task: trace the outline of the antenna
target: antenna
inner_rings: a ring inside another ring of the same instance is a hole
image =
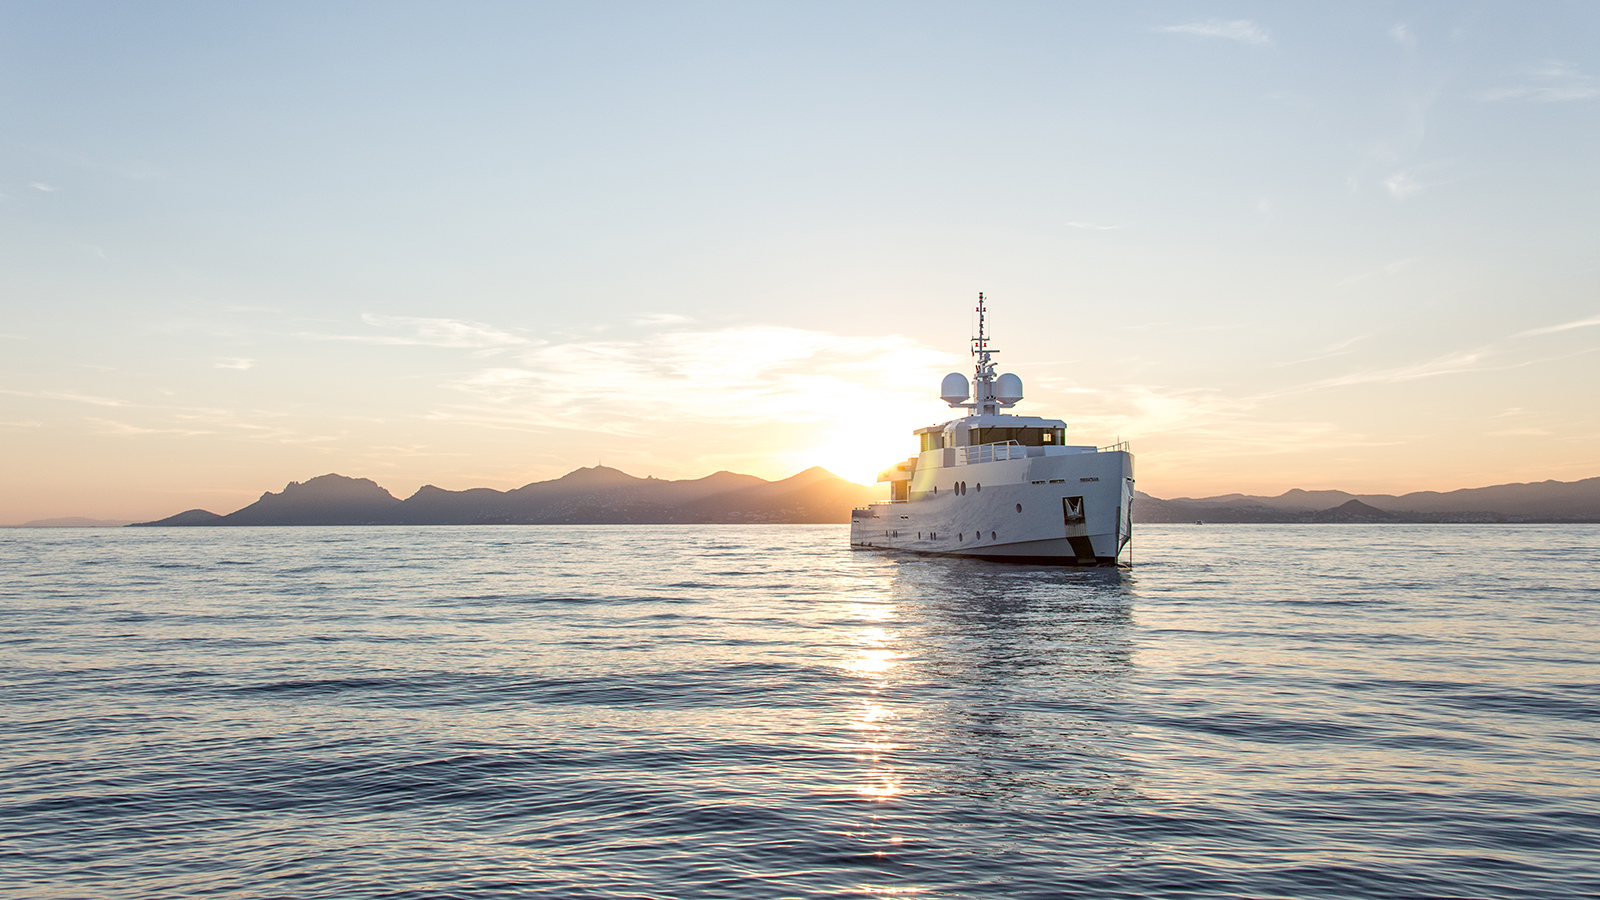
[[[980,292],[978,296],[979,303],[976,309],[978,316],[978,336],[972,339],[973,347],[972,354],[980,357],[980,362],[986,361],[986,347],[987,343],[986,330],[986,310],[984,293]]]
[[[973,408],[978,415],[994,415],[999,413],[1000,406],[996,399],[994,387],[995,371],[992,355],[1000,351],[990,349],[986,329],[986,302],[984,294],[980,291],[976,310],[978,317],[978,335],[972,339],[972,347],[971,354],[976,358],[973,397]]]
[[[974,382],[969,389],[967,379],[959,373],[950,373],[942,381],[940,399],[953,408],[971,409],[976,416],[999,415],[1002,408],[1010,408],[1023,398],[1022,381],[1015,375],[1010,373],[996,377],[993,355],[999,352],[990,347],[986,326],[986,297],[980,291],[976,311],[978,315],[978,334],[971,339],[971,355],[976,357]]]

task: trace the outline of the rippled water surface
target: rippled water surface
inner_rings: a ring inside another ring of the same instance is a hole
[[[1600,526],[1142,526],[1132,572],[1056,570],[848,551],[845,527],[615,527],[0,530],[0,894],[10,898],[969,897],[1558,897],[1600,893]]]

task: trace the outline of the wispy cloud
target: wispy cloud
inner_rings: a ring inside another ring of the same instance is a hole
[[[1600,79],[1582,73],[1575,65],[1551,59],[1531,67],[1519,76],[1520,83],[1487,90],[1480,94],[1480,99],[1486,102],[1516,101],[1536,103],[1559,103],[1600,97]]]
[[[132,436],[158,434],[165,434],[187,436],[198,436],[211,433],[207,431],[178,428],[154,427],[95,417],[87,417],[83,420],[93,429],[101,433],[122,436]]]
[[[1441,160],[1394,172],[1384,182],[1384,186],[1395,200],[1405,200],[1431,189],[1452,183],[1457,179],[1448,175],[1454,164],[1448,160]]]
[[[1359,191],[1363,185],[1378,181],[1394,199],[1407,199],[1441,183],[1433,170],[1447,163],[1417,163],[1417,155],[1424,145],[1431,108],[1444,92],[1454,75],[1453,71],[1435,65],[1418,50],[1419,40],[1408,24],[1398,23],[1389,29],[1388,37],[1399,49],[1403,64],[1394,94],[1395,125],[1389,135],[1368,141],[1360,150],[1364,160],[1345,180],[1351,192]]]
[[[1366,332],[1337,341],[1322,349],[1322,353],[1329,355],[1343,353],[1361,341],[1371,336],[1372,332]]]
[[[1369,384],[1394,384],[1443,376],[1481,372],[1508,371],[1600,352],[1600,347],[1552,356],[1516,359],[1511,358],[1512,350],[1501,342],[1472,349],[1449,352],[1421,362],[1397,366],[1367,369],[1269,392],[1262,397],[1279,397],[1307,393],[1319,390]],[[1520,334],[1511,336],[1516,338],[1526,336]]]
[[[225,358],[217,361],[213,364],[217,368],[235,370],[247,370],[251,368],[255,365],[255,360],[246,358]]]
[[[243,440],[298,445],[325,444],[336,440],[335,436],[304,431],[307,426],[316,427],[298,415],[280,409],[250,408],[178,407],[165,410],[174,426],[158,430],[163,433],[216,435]]]
[[[693,320],[683,315],[671,313],[650,313],[634,317],[631,321],[634,325],[651,326],[665,326],[685,324]]]
[[[1225,39],[1253,45],[1266,45],[1272,42],[1270,34],[1258,24],[1249,20],[1230,20],[1213,19],[1164,27],[1157,30],[1162,32],[1192,35],[1200,37]]]
[[[1413,174],[1405,171],[1395,173],[1384,181],[1385,187],[1394,198],[1403,200],[1422,192],[1426,186],[1418,182]]]
[[[423,345],[460,348],[483,348],[511,346],[529,344],[528,339],[503,331],[481,323],[440,318],[419,318],[364,314],[363,321],[371,326],[407,332],[394,340]]]
[[[8,389],[0,389],[0,393],[12,396],[40,398],[112,407],[129,405],[124,401],[114,398],[95,396],[72,391],[51,390],[41,391],[23,391]]]
[[[1523,338],[1556,333],[1576,329],[1596,326],[1600,326],[1600,314],[1586,318],[1556,325],[1536,328],[1517,333],[1513,338]]]
[[[42,192],[57,192],[59,188],[46,183],[38,182],[34,182],[29,185],[33,188]]]
[[[1274,398],[1270,396],[1232,396],[1216,389],[1176,388],[1160,385],[1119,385],[1096,391],[1082,399],[1098,401],[1096,406],[1077,408],[1069,427],[1069,442],[1106,441],[1119,437],[1146,440],[1158,434],[1169,441],[1176,439],[1184,449],[1181,459],[1175,458],[1162,466],[1171,473],[1204,460],[1235,459],[1244,456],[1262,457],[1337,447],[1369,446],[1384,443],[1329,422],[1287,419],[1280,412],[1264,417],[1262,411]]]
[[[1379,277],[1394,277],[1409,268],[1419,260],[1415,258],[1402,258],[1386,264],[1380,268],[1359,273],[1345,278],[1335,283],[1333,287],[1344,287],[1364,282]]]
[[[1380,439],[1327,422],[1296,420],[1291,412],[1286,418],[1283,403],[1301,395],[1365,386],[1388,385],[1455,375],[1518,369],[1568,357],[1517,358],[1504,340],[1480,347],[1444,353],[1418,362],[1358,369],[1339,375],[1287,385],[1252,394],[1236,394],[1217,389],[1152,385],[1123,385],[1095,391],[1080,398],[1079,411],[1072,417],[1074,431],[1082,436],[1116,434],[1144,439],[1156,435],[1182,439],[1184,457],[1163,464],[1180,467],[1205,459],[1298,452],[1311,448],[1382,446],[1402,441],[1393,435]],[[1318,358],[1338,356],[1369,335],[1359,335],[1330,344]]]
[[[368,313],[362,316],[363,323],[389,333],[371,334],[338,334],[300,333],[299,337],[314,340],[342,341],[403,346],[428,346],[467,349],[495,349],[536,343],[526,338],[481,323],[441,318],[403,317]]]
[[[1329,340],[1294,363],[1340,358],[1345,361],[1327,377],[1278,378],[1275,386],[1243,392],[1225,388],[1152,384],[1096,385],[1095,391],[1078,393],[1070,376],[1035,377],[1032,382],[1050,394],[1073,393],[1070,418],[1074,444],[1121,436],[1143,441],[1159,436],[1158,446],[1182,447],[1181,455],[1160,458],[1160,467],[1167,478],[1202,472],[1214,461],[1312,452],[1325,453],[1331,448],[1376,447],[1403,443],[1410,438],[1402,434],[1371,435],[1336,421],[1319,421],[1313,412],[1319,405],[1303,402],[1304,395],[1372,390],[1442,378],[1483,376],[1600,353],[1600,347],[1579,349],[1563,355],[1534,353],[1536,342],[1517,339],[1600,326],[1600,314],[1485,341],[1481,345],[1410,357],[1388,353],[1375,364],[1357,362],[1385,351],[1367,347],[1358,355],[1352,351],[1375,335],[1369,331]],[[1502,421],[1495,423],[1508,435],[1541,427],[1544,422]],[[1384,268],[1403,266],[1404,259]]]
[[[1090,230],[1097,230],[1104,231],[1121,229],[1123,225],[1113,225],[1101,224],[1077,221],[1070,221],[1065,223],[1069,227],[1077,229]]]
[[[1372,332],[1368,332],[1343,339],[1316,350],[1310,355],[1274,364],[1273,368],[1284,368],[1353,354],[1355,345],[1371,336]]]
[[[686,424],[727,423],[815,422],[831,418],[838,409],[917,408],[930,396],[930,387],[954,360],[902,336],[854,337],[778,326],[740,326],[717,330],[669,331],[634,340],[580,341],[531,348],[519,354],[512,364],[486,367],[448,385],[470,399],[463,405],[437,413],[442,417],[479,419],[487,424],[541,426],[552,422],[624,432],[651,423],[674,421]]]
[[[89,395],[67,391],[44,391],[40,395],[47,398],[94,405],[115,407],[128,405],[125,401],[119,399]]]
[[[1417,363],[1358,371],[1316,382],[1307,387],[1339,387],[1372,383],[1389,384],[1473,371],[1485,367],[1480,364],[1492,354],[1487,348],[1464,351],[1454,351]]]

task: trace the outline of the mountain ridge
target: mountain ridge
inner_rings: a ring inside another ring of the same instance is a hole
[[[1511,483],[1443,492],[1423,491],[1401,494],[1355,494],[1343,491],[1293,489],[1272,497],[1234,493],[1202,498],[1178,498],[1165,500],[1138,492],[1133,510],[1136,522],[1161,523],[1202,521],[1220,523],[1254,523],[1327,521],[1332,511],[1359,501],[1365,521],[1450,522],[1600,522],[1600,476],[1571,482],[1554,481]]]
[[[611,467],[579,468],[560,477],[508,490],[474,488],[454,491],[427,484],[400,500],[372,480],[330,473],[264,493],[253,503],[226,515],[197,509],[133,526],[351,525],[848,523],[850,510],[878,498],[878,492],[815,466],[777,482],[723,470],[697,479],[671,480],[634,476]],[[1600,522],[1600,477],[1568,482],[1513,483],[1445,492],[1426,491],[1395,495],[1295,489],[1270,497],[1234,493],[1202,498],[1162,499],[1136,492],[1132,513],[1136,523],[1560,522]]]
[[[776,482],[723,470],[698,479],[670,480],[637,477],[613,468],[598,466],[577,469],[560,477],[504,491],[484,487],[453,491],[426,484],[402,501],[371,480],[330,473],[301,482],[291,482],[280,492],[265,491],[257,501],[226,515],[195,509],[154,521],[133,523],[135,527],[179,527],[267,525],[453,525],[476,524],[704,524],[759,523],[810,524],[849,522],[849,511],[878,497],[878,490],[845,480],[817,466]]]

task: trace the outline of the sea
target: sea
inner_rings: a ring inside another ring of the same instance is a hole
[[[1170,525],[1138,527],[1131,570],[1041,568],[848,549],[846,526],[560,526],[0,530],[0,893],[5,898],[1127,898],[1561,898],[1600,895],[1600,525]]]

